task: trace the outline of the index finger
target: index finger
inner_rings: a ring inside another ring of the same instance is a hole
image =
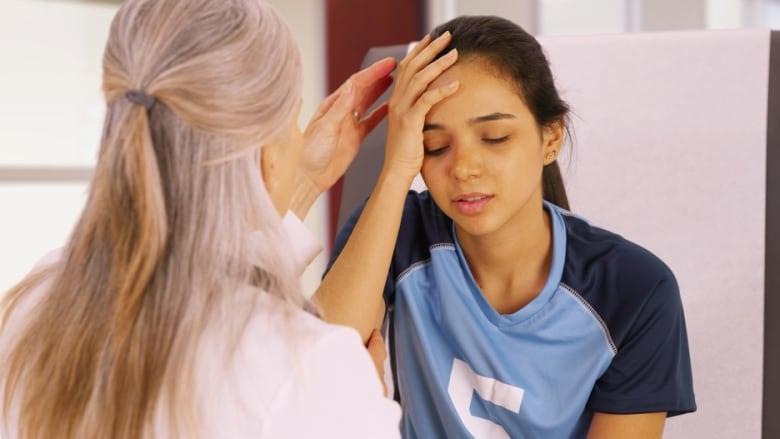
[[[384,93],[389,88],[393,81],[392,76],[386,76],[368,87],[360,91],[356,99],[357,104],[355,110],[359,115],[363,115]]]
[[[380,60],[354,74],[343,83],[321,103],[312,119],[314,120],[318,119],[326,114],[332,107],[340,95],[346,91],[348,86],[351,90],[355,97],[353,101],[357,104],[353,110],[360,114],[364,113],[389,86],[392,82],[392,78],[391,74],[395,68],[396,62],[391,56]]]

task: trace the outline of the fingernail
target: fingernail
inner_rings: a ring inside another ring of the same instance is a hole
[[[386,57],[372,63],[372,66],[375,66],[382,63],[387,63],[385,62],[391,61],[395,63],[395,58],[391,57]]]
[[[353,85],[351,80],[345,84],[345,87],[343,92],[347,95],[351,95],[353,91]]]
[[[447,88],[450,90],[456,89],[459,85],[459,81],[457,80],[455,80],[447,84]]]
[[[457,57],[457,50],[458,49],[454,48],[448,52],[445,56],[445,57],[449,59]]]

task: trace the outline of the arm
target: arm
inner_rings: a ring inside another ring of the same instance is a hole
[[[587,438],[590,439],[621,439],[625,438],[640,439],[659,439],[662,437],[666,416],[666,412],[661,412],[634,414],[611,414],[600,412],[596,412],[593,416]]]
[[[405,199],[414,177],[419,172],[423,157],[423,128],[425,117],[431,107],[457,90],[457,83],[428,89],[431,82],[456,61],[457,53],[434,60],[435,56],[449,44],[450,37],[448,33],[433,41],[427,36],[409,53],[399,65],[395,82],[395,88],[389,102],[388,132],[383,170],[348,241],[313,297],[322,306],[324,318],[330,322],[355,327],[365,344],[370,334],[384,316],[383,292],[401,220]]]
[[[382,295],[401,220],[401,215],[407,192],[411,184],[411,179],[398,178],[382,173],[352,233],[343,250],[330,269],[313,296],[323,311],[323,316],[327,322],[351,326],[358,330],[365,344],[372,330],[380,325],[385,311],[384,299]]]

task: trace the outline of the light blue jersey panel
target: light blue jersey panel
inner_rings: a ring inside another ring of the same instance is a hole
[[[398,381],[404,404],[403,434],[405,438],[555,438],[584,437],[590,422],[590,412],[585,409],[593,384],[606,370],[616,353],[602,322],[577,294],[560,283],[566,253],[566,231],[559,212],[553,209],[553,265],[546,285],[538,297],[513,315],[500,315],[486,301],[475,283],[458,244],[439,244],[431,248],[431,259],[412,266],[397,278],[395,304],[396,357],[399,374]]]

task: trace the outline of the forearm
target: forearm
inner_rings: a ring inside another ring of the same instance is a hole
[[[383,292],[401,221],[405,200],[415,174],[420,171],[424,159],[423,134],[425,117],[433,106],[457,91],[457,81],[429,88],[435,79],[458,59],[456,50],[450,55],[435,59],[450,41],[449,32],[433,41],[427,36],[411,50],[399,65],[394,81],[394,91],[388,102],[388,127],[385,154],[385,167],[347,243],[314,296],[322,308],[325,319],[333,323],[351,326],[358,330],[364,342],[368,340],[372,329],[378,326],[384,313]]]
[[[593,416],[587,438],[590,439],[620,439],[628,437],[638,439],[659,439],[662,437],[666,416],[666,412],[659,412],[621,415],[619,414],[611,414],[596,412]]]
[[[324,317],[328,322],[350,326],[358,330],[364,342],[368,340],[372,330],[378,326],[384,313],[383,292],[400,225],[405,200],[412,179],[394,177],[384,171],[380,176],[374,189],[347,243],[315,293],[314,298],[322,308]]]

